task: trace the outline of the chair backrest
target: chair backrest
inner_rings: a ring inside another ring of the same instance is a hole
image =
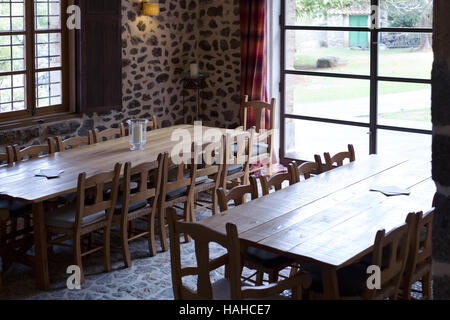
[[[236,226],[232,224],[226,224],[226,236],[200,224],[194,223],[189,223],[177,221],[177,216],[176,211],[172,208],[167,209],[167,216],[169,224],[170,248],[172,280],[172,285],[174,293],[174,298],[178,300],[210,300],[214,298],[210,276],[210,272],[228,263],[231,273],[232,299],[233,293],[240,290],[240,281],[235,281],[236,275],[240,275],[240,245]],[[181,261],[180,238],[180,234],[188,234],[195,242],[195,249],[197,266],[192,267],[183,267]],[[209,243],[216,243],[227,250],[227,254],[210,261]],[[193,290],[183,284],[182,278],[191,275],[197,276],[197,289]],[[237,280],[241,280],[239,276]]]
[[[75,149],[82,146],[91,144],[94,142],[90,140],[89,136],[85,136],[83,137],[74,137],[63,140],[60,136],[55,138],[56,144],[56,152],[62,152],[68,150]]]
[[[197,149],[195,153],[197,157],[196,162],[197,163],[195,176],[198,178],[204,177],[208,177],[214,180],[216,184],[216,190],[219,186],[221,181],[221,177],[223,165],[222,161],[224,152],[224,146],[225,138],[224,135],[220,141],[206,143],[202,146],[196,145]]]
[[[326,171],[333,169],[333,165],[335,162],[338,166],[342,166],[345,159],[349,159],[350,163],[355,161],[355,153],[353,145],[349,144],[348,147],[348,151],[342,152],[335,154],[332,158],[328,152],[324,153],[325,163],[326,167]]]
[[[408,284],[415,273],[418,267],[426,263],[431,263],[432,259],[432,227],[434,215],[434,208],[424,214],[420,212],[412,215],[412,218],[408,216],[414,226],[413,230],[411,231],[410,248],[405,274],[405,280]]]
[[[104,130],[100,132],[96,129],[92,130],[91,136],[93,136],[93,139],[94,143],[98,143],[103,141],[107,141],[113,139],[123,137],[125,136],[125,128],[123,123],[120,123],[119,127],[117,128],[113,128]]]
[[[188,196],[189,197],[193,196],[195,184],[197,165],[193,160],[199,155],[195,153],[199,150],[193,142],[191,145],[191,154],[188,155],[184,154],[184,150],[179,150],[178,159],[175,159],[173,153],[165,159],[163,167],[161,183],[161,200],[163,201],[168,192],[186,187]],[[189,166],[188,172],[184,169]]]
[[[262,195],[268,195],[271,189],[274,188],[276,191],[281,190],[284,182],[289,182],[289,185],[296,183],[296,180],[294,180],[293,172],[295,171],[295,163],[289,163],[287,172],[282,172],[275,174],[270,177],[266,176],[259,176],[260,180],[262,189]]]
[[[224,135],[224,155],[222,172],[221,185],[222,188],[226,188],[226,182],[233,178],[243,176],[246,182],[248,179],[252,152],[253,152],[254,141],[256,141],[256,134],[254,129],[249,131],[242,131],[235,135],[227,134]],[[242,165],[242,171],[228,175],[230,166]],[[237,151],[233,150],[233,145],[237,145]]]
[[[217,191],[219,206],[221,212],[228,210],[228,203],[233,200],[234,206],[239,206],[245,202],[246,195],[250,194],[252,200],[257,199],[258,197],[258,192],[257,179],[254,177],[250,177],[250,185],[243,185],[237,186],[233,188],[227,192],[224,188],[219,188]]]
[[[152,117],[147,124],[146,128],[148,132],[149,129],[152,130],[158,129],[159,127],[157,118],[154,116],[152,116]]]
[[[14,157],[16,164],[26,160],[29,160],[55,153],[55,147],[52,139],[48,139],[46,145],[33,145],[25,148],[21,150],[17,144],[13,146]]]
[[[409,249],[411,231],[414,227],[414,224],[409,222],[415,220],[410,213],[407,219],[408,222],[386,234],[385,230],[380,230],[376,233],[372,258],[372,265],[379,266],[381,269],[381,291],[388,296],[381,297],[384,298],[392,297],[396,298],[398,293],[398,289],[400,285],[406,265]],[[364,294],[366,298],[374,298],[381,293],[379,290],[366,290]]]
[[[300,177],[302,174],[305,180],[310,178],[312,173],[318,174],[322,173],[323,169],[322,167],[322,163],[320,155],[314,155],[315,162],[306,162],[299,165],[293,163],[293,165],[288,167],[288,172],[290,169],[290,173],[292,177],[293,183],[298,183],[301,179]]]
[[[99,173],[91,177],[87,178],[85,172],[79,174],[77,190],[77,199],[76,204],[77,212],[74,226],[75,230],[81,230],[83,218],[103,211],[106,211],[106,219],[110,222],[114,213],[114,210],[117,200],[120,176],[122,164],[118,163],[115,166],[113,171]],[[105,192],[107,186],[111,186],[110,193]],[[89,193],[89,197],[86,196],[87,190]]]
[[[122,217],[125,218],[128,213],[128,209],[130,205],[143,201],[148,201],[152,208],[152,212],[156,212],[157,205],[157,201],[161,187],[161,178],[164,164],[168,156],[168,153],[161,153],[156,161],[148,162],[132,167],[130,162],[127,162],[124,167],[124,174],[122,182],[123,183],[122,194],[123,192],[122,201]],[[132,190],[131,186],[132,176],[133,178],[133,182],[137,182],[137,187]]]
[[[14,161],[14,157],[13,148],[10,146],[6,146],[5,151],[5,153],[0,153],[0,167],[3,166],[8,165],[12,165]]]
[[[256,115],[255,114],[256,124],[256,130],[259,134],[262,128],[263,119],[263,112],[266,111],[266,116],[268,112],[270,119],[270,128],[264,128],[262,129],[271,130],[275,128],[275,117],[276,99],[271,99],[271,104],[261,101],[248,101],[249,97],[246,95],[243,102],[242,107],[244,114],[244,130],[248,130],[247,129],[248,114],[250,110],[254,110]]]

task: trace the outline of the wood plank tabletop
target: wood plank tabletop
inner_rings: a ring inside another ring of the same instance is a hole
[[[366,160],[357,161],[306,180],[247,203],[205,220],[200,223],[225,234],[225,226],[228,221],[237,225],[240,239],[247,244],[290,256],[302,262],[309,262],[339,268],[349,264],[371,250],[378,229],[391,230],[404,222],[409,212],[425,211],[430,209],[435,189],[431,176],[431,162],[417,161],[389,160],[379,156],[371,156]],[[372,186],[390,186],[393,185],[411,190],[411,195],[388,197],[378,192],[369,191]]]
[[[27,202],[39,202],[53,198],[62,194],[76,191],[77,178],[79,173],[86,172],[88,177],[97,173],[113,169],[115,163],[119,162],[123,163],[130,161],[134,167],[141,163],[156,160],[160,152],[169,152],[179,141],[172,141],[171,136],[176,129],[187,129],[192,136],[202,134],[194,129],[194,125],[179,125],[171,127],[147,132],[147,142],[144,150],[130,151],[128,137],[103,142],[97,144],[84,146],[76,149],[51,155],[37,159],[30,160],[11,167],[7,167],[0,169],[0,197],[8,197]],[[36,177],[35,174],[42,169],[64,170],[60,177],[55,179],[48,179],[44,177]],[[214,128],[225,132],[226,129]],[[204,131],[209,128],[203,127]]]

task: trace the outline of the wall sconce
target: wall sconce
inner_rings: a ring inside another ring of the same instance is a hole
[[[155,3],[145,2],[143,4],[143,15],[150,16],[158,16],[160,13],[160,7],[159,3]]]

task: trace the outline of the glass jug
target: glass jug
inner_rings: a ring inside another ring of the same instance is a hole
[[[129,134],[130,150],[134,151],[135,150],[144,150],[144,146],[146,142],[147,125],[148,121],[149,120],[143,119],[129,119],[131,120],[127,120],[127,122],[129,130]]]

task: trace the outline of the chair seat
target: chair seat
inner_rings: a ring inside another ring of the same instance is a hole
[[[187,187],[183,187],[172,191],[167,192],[166,197],[166,201],[170,201],[178,198],[183,197],[187,195]]]
[[[195,183],[197,185],[206,183],[210,183],[214,182],[214,180],[207,177],[208,176],[202,176],[204,177],[200,177],[196,178]]]
[[[363,291],[367,289],[367,279],[369,276],[366,271],[367,271],[367,266],[357,263],[353,264],[338,270],[337,272],[337,276],[339,291],[340,295],[349,297],[352,296],[357,296],[361,295]],[[301,266],[303,270],[311,274],[312,279],[312,283],[310,289],[312,291],[320,293],[323,293],[323,286],[321,269],[314,265],[310,264],[305,264]]]
[[[265,154],[268,153],[269,144],[260,142],[253,145],[252,154],[251,156],[253,157],[259,155]],[[232,149],[234,155],[235,155],[236,157],[238,148],[237,144],[233,144]]]
[[[29,204],[20,201],[12,200],[0,200],[0,209],[7,210],[9,211],[9,217],[11,218],[15,218],[24,216],[32,212],[32,206]]]
[[[266,268],[270,269],[280,267],[278,268],[283,268],[286,266],[291,265],[294,261],[287,257],[280,255],[261,249],[253,247],[248,247],[246,253],[248,259],[261,265]]]
[[[75,220],[76,214],[76,206],[69,206],[67,207],[62,207],[47,215],[46,222],[47,226],[51,226],[52,227],[70,229],[74,227]],[[106,218],[105,210],[97,213],[84,217],[82,222],[82,226],[84,227],[89,225],[100,221]]]
[[[223,278],[211,284],[213,295],[213,299],[216,300],[231,300],[231,295],[230,290],[231,288],[229,279]],[[289,297],[284,296],[280,295],[275,295],[267,297],[263,299],[260,300],[289,300]],[[254,287],[254,285],[250,283],[243,281],[242,280],[241,285],[241,286],[246,287]],[[253,299],[248,299],[251,300]]]
[[[148,203],[147,201],[143,200],[129,205],[128,212],[133,212],[146,207]],[[118,196],[116,205],[115,206],[115,212],[116,214],[120,214],[122,209],[122,204],[123,196],[121,192]]]
[[[243,171],[243,166],[238,164],[237,165],[233,165],[228,167],[227,170],[227,176],[229,176],[240,172]]]

